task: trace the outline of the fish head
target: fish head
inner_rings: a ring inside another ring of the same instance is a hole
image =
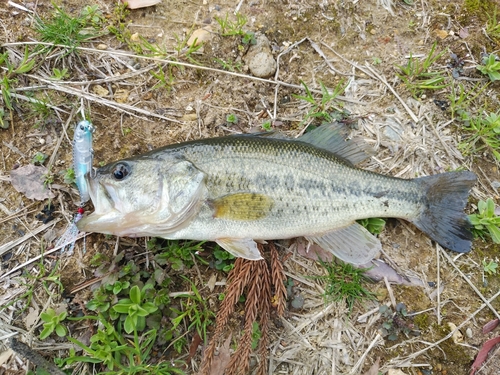
[[[194,213],[205,191],[204,186],[204,173],[195,168],[190,162],[176,158],[164,159],[140,157],[136,159],[126,159],[109,164],[96,170],[92,177],[88,172],[85,177],[88,182],[90,197],[93,203],[95,211],[77,222],[77,227],[81,230],[87,232],[94,232],[132,237],[145,236],[159,236],[164,235],[170,231],[178,230],[182,225],[186,225],[188,220]]]

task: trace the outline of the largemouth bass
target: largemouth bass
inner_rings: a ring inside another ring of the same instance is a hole
[[[239,135],[193,141],[167,146],[142,155],[114,162],[97,169],[93,178],[87,175],[90,196],[96,211],[77,222],[79,230],[134,237],[151,236],[173,239],[208,240],[216,242],[233,255],[250,259],[261,259],[256,242],[275,239],[285,239],[303,236],[344,260],[356,264],[363,264],[372,259],[381,248],[380,241],[354,220],[375,217],[393,217],[408,220],[444,247],[457,252],[469,252],[471,245],[470,225],[463,211],[476,177],[472,172],[453,172],[412,179],[394,178],[356,168],[354,164],[367,157],[366,149],[358,139],[347,139],[347,130],[340,124],[323,125],[297,140],[251,135]]]

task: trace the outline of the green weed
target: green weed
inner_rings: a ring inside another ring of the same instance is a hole
[[[60,337],[64,337],[67,333],[65,326],[60,323],[65,320],[68,312],[64,311],[58,314],[52,308],[48,308],[45,312],[42,313],[40,317],[42,321],[44,321],[43,327],[44,327],[40,334],[39,339],[43,340],[49,336],[54,332]]]
[[[12,64],[9,60],[9,55],[7,51],[0,55],[0,66],[6,69],[0,69],[1,74],[0,79],[0,87],[2,95],[0,105],[1,112],[0,113],[0,127],[4,129],[8,127],[8,123],[5,117],[6,113],[5,109],[13,111],[12,92],[13,88],[18,82],[17,76],[23,74],[27,73],[33,69],[35,65],[35,60],[30,58],[28,47],[26,47],[21,61],[17,67]]]
[[[303,81],[300,81],[304,88],[306,95],[291,94],[294,98],[305,101],[311,105],[312,107],[305,116],[301,123],[301,125],[312,119],[318,119],[323,122],[331,122],[333,118],[333,110],[336,103],[335,100],[338,96],[344,92],[345,88],[344,81],[339,82],[331,93],[321,81],[320,84],[322,94],[320,99],[315,98],[307,86]]]
[[[441,89],[448,86],[445,82],[445,71],[432,71],[431,66],[447,52],[434,53],[438,43],[434,43],[430,51],[425,60],[421,61],[410,54],[407,64],[403,66],[397,66],[400,71],[397,75],[403,82],[414,98],[417,98],[421,96],[425,90],[434,90]]]
[[[54,4],[55,10],[50,19],[44,20],[37,17],[35,20],[35,30],[40,36],[41,41],[64,46],[65,54],[73,53],[82,42],[87,41],[100,35],[98,31],[100,28],[102,17],[100,12],[96,6],[88,6],[83,9],[78,16],[73,16],[66,12],[61,8]],[[55,47],[44,47],[49,50]]]
[[[61,80],[66,78],[69,77],[68,70],[69,69],[63,68],[64,69],[53,68],[53,74],[52,78],[56,79],[57,80]]]
[[[324,298],[326,303],[345,301],[351,312],[355,302],[375,298],[374,294],[363,287],[363,283],[367,282],[369,279],[364,276],[365,270],[357,268],[350,264],[341,262],[338,263],[334,261],[330,263],[319,260],[320,264],[325,268],[327,274],[323,276],[317,276],[313,278],[323,281],[326,284],[324,288],[325,289]]]
[[[494,243],[500,243],[500,216],[495,215],[495,205],[494,201],[490,197],[485,201],[480,200],[478,203],[478,213],[476,214],[468,215],[469,220],[473,226],[473,232],[476,237],[480,237],[484,240],[486,237],[490,237]]]
[[[488,14],[488,18],[485,29],[486,33],[491,39],[498,40],[500,39],[500,23],[498,19],[497,18],[497,7],[494,7],[493,14]]]
[[[176,46],[174,46],[174,50],[177,52],[178,58],[186,58],[190,62],[194,64],[200,65],[200,62],[194,58],[194,54],[200,50],[203,46],[203,43],[197,43],[197,39],[190,45],[187,44],[189,38],[192,33],[194,26],[183,40],[174,34],[174,36],[177,42]]]
[[[49,156],[41,152],[37,152],[32,159],[32,164],[39,165],[43,165],[46,160],[48,157]]]
[[[471,103],[488,87],[490,83],[481,86],[481,83],[477,83],[474,87],[466,89],[462,83],[459,83],[457,88],[453,83],[451,86],[451,92],[448,98],[450,102],[450,108],[452,117],[454,118],[456,114],[460,115],[461,117],[465,116],[467,119],[467,111],[470,107]]]
[[[234,114],[229,114],[227,115],[226,116],[226,122],[230,125],[235,125],[237,124],[239,120],[238,117]]]
[[[177,315],[172,321],[174,330],[181,323],[184,318],[189,323],[188,330],[195,328],[197,332],[204,342],[206,339],[207,328],[212,322],[215,315],[205,299],[200,294],[195,284],[185,277],[182,278],[190,283],[193,294],[182,294],[177,296],[177,298],[182,298],[181,302],[182,310],[172,309]]]
[[[461,141],[458,146],[459,149],[466,154],[478,153],[485,149],[489,151],[500,161],[500,136],[500,111],[495,113],[491,112],[484,117],[480,115],[476,116],[471,116],[466,112],[462,112],[460,113],[465,124],[463,129],[469,132],[470,136]]]
[[[483,271],[489,275],[492,275],[497,273],[498,263],[497,263],[492,260],[488,262],[485,260],[483,260],[482,263],[483,267]]]
[[[66,185],[67,184],[71,185],[76,183],[75,173],[73,168],[67,168],[63,175],[63,181]]]
[[[153,288],[153,284],[147,284],[141,289],[136,285],[131,288],[129,294],[129,298],[119,300],[117,304],[112,307],[114,311],[121,314],[125,314],[124,328],[125,332],[130,334],[135,331],[142,331],[146,325],[146,317],[156,311],[159,308],[151,302],[145,301],[146,293],[147,290]]]
[[[369,219],[365,219],[357,220],[357,222],[367,229],[370,233],[375,234],[379,234],[384,230],[385,226],[385,220],[380,218],[367,218]]]
[[[396,341],[400,333],[404,333],[407,338],[410,335],[417,336],[421,333],[417,330],[412,318],[408,314],[406,307],[403,303],[398,303],[394,311],[386,305],[380,306],[379,311],[381,315],[382,323],[380,329],[382,337],[386,337],[390,341]]]
[[[164,265],[168,264],[174,270],[179,271],[185,268],[191,268],[194,264],[194,259],[196,259],[205,265],[207,263],[195,253],[203,251],[202,246],[205,242],[189,241],[165,240],[161,240],[153,238],[147,242],[147,246],[148,250],[155,252],[154,260],[160,265]]]
[[[221,59],[217,58],[214,58],[214,61],[221,65],[223,69],[233,72],[242,70],[242,66],[241,62],[234,62],[231,60],[230,59],[225,61]]]
[[[214,265],[215,269],[225,271],[223,272],[229,273],[234,267],[234,263],[235,257],[231,254],[224,250],[218,246],[217,245],[214,251],[213,250],[213,255],[215,259]]]
[[[225,18],[214,17],[218,23],[220,27],[222,37],[223,36],[234,36],[236,35],[243,36],[247,33],[243,29],[247,22],[246,17],[239,13],[236,14],[236,21],[232,21],[228,19],[228,15],[226,12]]]
[[[482,74],[487,75],[492,82],[500,80],[500,61],[497,61],[497,56],[492,53],[491,54],[484,56],[482,60],[483,65],[479,65],[476,67]]]
[[[152,71],[148,72],[159,81],[153,85],[152,90],[165,88],[169,94],[174,84],[175,80],[172,70],[172,65],[168,64],[167,66],[163,65],[158,67],[160,68],[156,72]],[[167,73],[164,71],[167,70]]]

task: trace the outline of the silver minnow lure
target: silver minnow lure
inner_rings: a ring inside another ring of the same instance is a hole
[[[90,121],[84,120],[77,124],[74,134],[73,147],[73,168],[74,168],[76,184],[80,194],[81,204],[86,203],[90,198],[88,181],[85,178],[87,173],[91,174],[92,170],[93,154],[92,143],[94,128]]]

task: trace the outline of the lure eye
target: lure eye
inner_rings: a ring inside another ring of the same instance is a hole
[[[130,168],[128,165],[124,164],[117,164],[114,168],[113,173],[112,171],[113,177],[117,180],[121,180],[125,178],[130,172]]]

